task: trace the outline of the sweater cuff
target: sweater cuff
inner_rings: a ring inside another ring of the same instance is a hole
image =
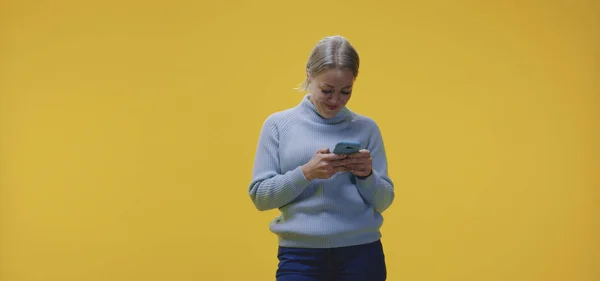
[[[299,166],[291,172],[290,182],[292,186],[298,186],[303,187],[307,186],[310,182],[303,174],[301,166]]]
[[[362,176],[355,176],[359,185],[359,186],[366,187],[371,187],[375,184],[376,180],[376,176],[374,171],[371,171],[371,175],[370,173],[369,175],[364,177]]]

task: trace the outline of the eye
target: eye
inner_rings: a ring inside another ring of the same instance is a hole
[[[346,92],[342,92],[342,94],[347,95],[349,95],[353,92],[351,91],[344,91]]]
[[[334,92],[334,90],[329,90],[321,89],[322,93],[326,94],[330,94]]]

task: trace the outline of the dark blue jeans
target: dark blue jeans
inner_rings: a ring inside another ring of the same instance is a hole
[[[297,248],[283,247],[279,247],[278,252],[279,265],[276,274],[276,281],[382,281],[386,280],[387,274],[384,253],[381,241],[361,245],[327,249]]]

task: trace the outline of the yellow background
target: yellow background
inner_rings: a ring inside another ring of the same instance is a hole
[[[347,36],[361,53],[362,66],[350,106],[354,110],[372,117],[381,125],[389,158],[390,173],[396,184],[397,199],[385,215],[384,238],[390,281],[452,280],[469,281],[600,281],[599,132],[599,1],[255,1],[38,1],[3,0],[0,11],[0,281],[187,280],[273,280],[276,263],[276,237],[268,231],[268,223],[278,212],[257,212],[247,195],[258,131],[267,114],[296,105],[304,94],[292,90],[304,77],[304,63],[312,46],[322,37],[335,34]]]

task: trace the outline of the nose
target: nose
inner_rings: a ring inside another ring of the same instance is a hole
[[[337,104],[340,99],[339,93],[335,93],[331,95],[330,94],[329,99],[330,103]]]

